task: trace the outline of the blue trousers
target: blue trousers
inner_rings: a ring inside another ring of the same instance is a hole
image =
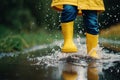
[[[84,24],[86,28],[86,32],[91,34],[96,35],[99,33],[98,18],[97,11],[95,10],[82,10],[83,20]],[[72,21],[74,21],[78,13],[78,11],[77,6],[68,5],[64,5],[63,8],[63,10],[61,16],[61,22],[64,23]]]

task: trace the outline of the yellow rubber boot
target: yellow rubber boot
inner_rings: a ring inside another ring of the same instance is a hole
[[[99,57],[96,50],[98,43],[98,35],[94,35],[87,33],[86,34],[86,42],[87,48],[87,52],[89,56],[94,58],[99,59]]]
[[[65,72],[65,70],[62,74],[64,80],[77,80],[78,74],[75,72]]]
[[[62,48],[62,52],[70,53],[75,52],[77,52],[78,51],[76,46],[75,45],[73,41],[73,30],[74,22],[73,21],[71,22],[63,23],[61,24],[62,28],[62,31],[64,39],[64,43]]]

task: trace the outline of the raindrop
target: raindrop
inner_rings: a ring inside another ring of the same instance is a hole
[[[59,15],[59,18],[61,18],[61,15]]]
[[[119,73],[119,69],[118,68],[117,73]]]
[[[80,24],[78,24],[77,25],[80,29]]]
[[[48,5],[47,3],[46,5]]]
[[[32,26],[33,25],[36,23],[32,22]]]
[[[116,7],[119,7],[119,5],[116,5]]]
[[[103,23],[106,25],[109,23],[107,22]]]
[[[50,24],[47,24],[47,26],[50,26]]]
[[[44,28],[47,29],[47,27]]]
[[[48,7],[48,12],[50,10]]]
[[[109,15],[109,13],[106,14]]]
[[[55,37],[57,38],[59,36],[56,35]]]
[[[54,27],[56,24],[57,23],[53,23]]]
[[[109,16],[112,17],[112,15]]]
[[[113,72],[113,70],[110,71]]]
[[[116,18],[116,22],[117,21],[120,19]]]
[[[37,8],[40,10],[41,10],[41,8]]]
[[[51,31],[51,29],[48,30]]]
[[[110,10],[110,8],[107,9]]]
[[[117,17],[115,14],[114,17]]]
[[[50,16],[48,15],[47,13],[46,17]]]
[[[83,32],[80,30],[79,33],[80,34]]]
[[[99,25],[100,26],[101,26],[100,22]]]
[[[47,19],[44,20],[47,21]]]

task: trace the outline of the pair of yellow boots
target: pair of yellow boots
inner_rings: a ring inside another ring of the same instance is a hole
[[[78,51],[77,47],[76,46],[73,41],[73,30],[74,22],[72,21],[67,23],[63,23],[61,24],[62,28],[62,31],[64,39],[64,43],[62,48],[62,52],[69,53],[73,53]],[[87,52],[90,57],[97,58],[98,60],[99,57],[96,52],[96,51],[95,47],[96,48],[98,44],[98,35],[94,35],[87,33],[86,34],[86,38]]]

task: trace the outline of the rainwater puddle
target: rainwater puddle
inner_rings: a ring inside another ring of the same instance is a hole
[[[29,49],[27,54],[25,51],[20,53],[16,53],[16,55],[14,55],[11,53],[3,56],[4,55],[1,55],[0,60],[0,80],[120,80],[120,75],[119,77],[120,71],[120,53],[115,53],[111,51],[111,53],[109,50],[103,49],[100,47],[98,50],[99,55],[100,53],[101,59],[97,61],[89,61],[88,63],[86,59],[84,59],[80,60],[79,64],[75,64],[67,63],[64,61],[59,61],[60,58],[66,57],[70,55],[70,54],[68,55],[61,53],[60,48],[60,46],[62,42],[58,42],[48,46],[44,46],[42,49],[38,49],[33,51],[29,51]],[[83,59],[86,55],[86,50],[85,41],[83,38],[83,42],[81,38],[81,44],[78,44],[79,52],[75,54],[84,56],[83,57]],[[11,55],[12,54],[12,57]]]

